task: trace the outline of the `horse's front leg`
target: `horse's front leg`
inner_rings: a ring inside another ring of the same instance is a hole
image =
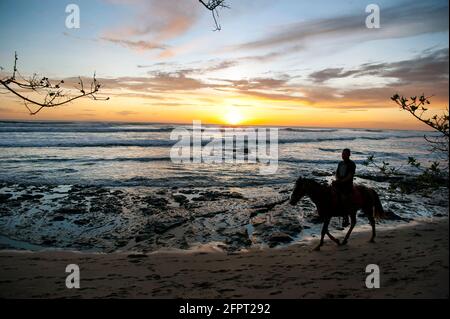
[[[331,234],[329,231],[330,230],[327,230],[327,234],[330,239],[338,245],[340,245],[340,243],[339,239],[336,238],[332,235]]]
[[[347,243],[351,233],[356,224],[356,212],[350,214],[351,224],[349,229],[341,245],[346,245]]]
[[[315,251],[320,251],[321,246],[323,246],[325,234],[328,232],[328,227],[330,220],[330,218],[326,218],[323,224],[321,235],[321,239],[319,245],[314,248]]]

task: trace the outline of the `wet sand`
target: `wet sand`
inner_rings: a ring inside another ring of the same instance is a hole
[[[311,251],[317,240],[295,244],[284,248],[251,250],[237,253],[211,252],[162,252],[147,254],[116,253],[104,254],[61,252],[22,252],[0,251],[0,298],[7,298],[448,298],[449,285],[448,268],[449,253],[448,236],[448,217],[421,222],[414,222],[396,228],[380,230],[375,244],[368,244],[369,233],[361,232],[353,235],[348,245],[339,247],[328,240],[320,252]],[[79,264],[81,272],[81,288],[69,290],[65,286],[65,269],[68,264]],[[366,274],[365,269],[368,264],[376,264],[380,266],[381,289],[368,289],[365,285]]]

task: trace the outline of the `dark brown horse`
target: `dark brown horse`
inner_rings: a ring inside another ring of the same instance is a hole
[[[369,242],[373,243],[376,234],[375,229],[375,218],[380,218],[385,214],[378,195],[373,189],[360,185],[355,185],[353,188],[351,209],[348,213],[350,217],[351,223],[350,227],[342,243],[337,239],[331,235],[328,229],[329,224],[332,217],[341,217],[345,215],[339,208],[339,204],[338,195],[335,189],[331,186],[321,184],[314,180],[300,177],[296,182],[295,187],[291,196],[290,201],[290,205],[296,205],[301,198],[307,196],[313,201],[317,208],[317,212],[323,221],[323,226],[321,234],[321,239],[319,245],[314,249],[318,251],[323,244],[325,234],[338,245],[345,245],[348,241],[350,235],[356,223],[356,212],[361,209],[369,220],[372,230],[372,236]]]

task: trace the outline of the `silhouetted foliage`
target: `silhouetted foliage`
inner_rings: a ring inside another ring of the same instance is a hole
[[[399,105],[402,109],[407,111],[420,121],[424,123],[443,135],[433,138],[425,136],[425,138],[432,146],[434,151],[442,152],[446,153],[448,159],[449,143],[449,112],[448,107],[444,114],[438,115],[436,114],[430,117],[425,116],[428,109],[426,106],[431,104],[430,99],[432,97],[419,96],[421,97],[414,96],[409,99],[395,94],[391,99]]]
[[[399,189],[403,192],[413,192],[420,189],[440,187],[443,186],[448,187],[449,137],[449,112],[448,108],[442,115],[435,114],[430,117],[427,116],[428,107],[431,103],[430,98],[423,95],[419,97],[415,96],[408,98],[395,94],[391,99],[404,110],[408,112],[421,122],[431,127],[441,134],[432,137],[424,135],[425,140],[431,145],[431,152],[438,155],[442,160],[442,162],[436,161],[432,162],[428,167],[425,167],[413,157],[408,157],[408,165],[420,171],[417,176],[412,176],[401,171],[401,167],[392,167],[389,162],[384,161],[380,164],[376,161],[374,156],[371,154],[363,164],[377,168],[390,183],[392,190]],[[446,164],[442,167],[441,163]]]
[[[110,99],[98,97],[97,93],[100,91],[101,85],[96,78],[95,73],[89,85],[85,85],[81,77],[78,77],[77,87],[69,89],[64,89],[65,80],[53,81],[46,77],[41,77],[35,74],[26,80],[20,73],[17,68],[18,56],[15,52],[14,65],[12,75],[6,77],[0,80],[0,84],[7,93],[11,93],[21,99],[30,113],[30,115],[35,115],[45,108],[51,108],[63,105],[84,97],[96,100],[106,100]],[[76,94],[69,94],[75,90]],[[32,98],[29,94],[33,94]]]

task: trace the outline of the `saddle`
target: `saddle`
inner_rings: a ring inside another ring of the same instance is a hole
[[[354,185],[351,194],[347,195],[349,197],[344,196],[341,191],[338,190],[335,186],[331,186],[331,196],[332,200],[331,203],[332,207],[335,207],[337,212],[339,216],[349,215],[346,211],[350,210],[353,205],[353,201],[349,201],[349,199],[354,198],[357,196],[358,192],[355,188]],[[347,200],[347,202],[343,201]]]

